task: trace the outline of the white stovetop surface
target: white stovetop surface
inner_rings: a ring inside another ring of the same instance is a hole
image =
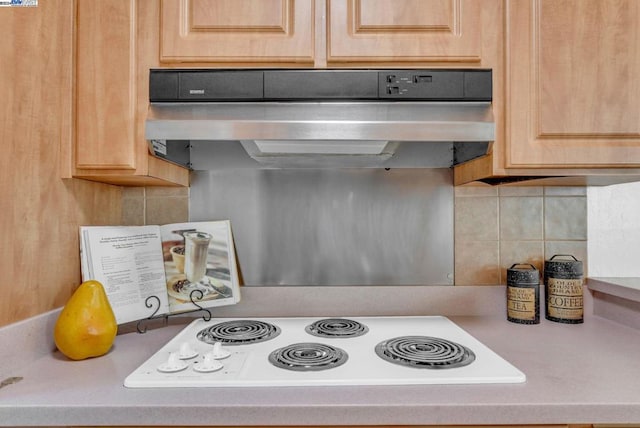
[[[281,328],[281,334],[268,341],[244,345],[224,346],[232,355],[221,361],[225,368],[211,373],[196,372],[193,368],[202,362],[205,354],[214,347],[195,338],[198,331],[221,322],[234,320],[230,318],[215,318],[208,321],[196,319],[125,379],[125,386],[132,388],[167,387],[207,387],[230,386],[235,387],[258,386],[371,385],[512,383],[521,383],[527,379],[524,374],[447,318],[439,316],[412,317],[342,317],[364,323],[370,330],[362,336],[351,338],[325,338],[313,336],[305,331],[306,326],[325,317],[303,318],[246,318],[268,322]],[[408,335],[437,337],[452,341],[471,349],[475,355],[475,361],[464,367],[441,369],[427,369],[400,366],[381,359],[374,350],[378,343],[395,337]],[[284,346],[302,342],[314,342],[335,346],[347,352],[348,360],[342,365],[328,370],[303,372],[287,370],[273,366],[268,360],[268,355],[273,351]],[[189,366],[185,369],[175,373],[162,373],[156,369],[166,362],[170,352],[179,352],[181,344],[189,342],[192,349],[198,352],[197,356],[185,361]]]

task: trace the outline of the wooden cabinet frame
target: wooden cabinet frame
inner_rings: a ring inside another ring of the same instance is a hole
[[[315,27],[314,14],[314,1],[304,0],[249,0],[237,1],[201,0],[161,0],[161,28],[160,61],[167,62],[260,63],[313,63]]]
[[[159,67],[235,67],[480,67],[493,69],[496,136],[490,155],[456,166],[454,176],[456,185],[482,179],[493,183],[525,177],[554,177],[542,184],[607,184],[640,178],[640,121],[628,119],[639,114],[640,82],[626,83],[623,90],[617,87],[627,69],[640,76],[640,49],[626,51],[608,38],[606,30],[596,28],[588,34],[605,47],[596,56],[596,67],[585,67],[585,80],[606,80],[598,92],[612,107],[596,105],[588,98],[572,95],[586,84],[573,81],[570,66],[575,68],[591,51],[581,48],[577,62],[562,56],[564,46],[554,45],[551,38],[581,38],[587,26],[597,27],[587,9],[572,17],[570,0],[427,0],[436,12],[416,19],[400,9],[415,7],[414,0],[372,0],[372,4],[357,0],[268,0],[280,6],[274,14],[238,25],[240,18],[230,20],[231,28],[218,18],[188,17],[189,5],[211,0],[77,0],[76,67],[76,143],[69,175],[117,184],[138,185],[188,185],[188,170],[150,156],[144,134],[144,122],[148,105],[148,68]],[[619,15],[610,12],[604,15],[619,37],[634,46],[640,45],[639,5],[621,0],[620,5],[633,9]],[[198,54],[208,40],[215,40],[213,56]],[[268,43],[291,34],[292,42],[279,47]],[[193,44],[171,46],[168,34]],[[609,64],[607,60],[621,51],[622,63]],[[604,66],[613,69],[613,79],[599,72]],[[608,128],[595,122],[595,116],[614,124]],[[167,21],[170,14],[181,11],[183,19]],[[301,19],[309,26],[302,31],[295,19]],[[616,105],[611,99],[617,94],[625,100]],[[224,45],[236,36],[241,36],[237,44]]]
[[[146,2],[131,0],[76,0],[76,46],[75,79],[76,115],[75,139],[70,176],[119,185],[145,185],[188,186],[189,173],[186,169],[156,158],[149,153],[148,144],[144,136],[144,123],[148,107],[148,78],[149,68],[158,66],[157,51],[158,38],[156,21],[158,17]]]
[[[580,2],[568,0],[504,0],[504,80],[494,81],[494,114],[496,121],[496,139],[491,154],[458,166],[454,169],[454,182],[458,185],[480,180],[495,184],[515,182],[519,185],[605,185],[640,180],[640,105],[636,102],[640,95],[640,82],[637,71],[629,73],[634,81],[622,78],[626,70],[640,71],[640,34],[637,23],[640,19],[640,4],[622,1],[612,7],[611,2]],[[627,52],[610,37],[609,31],[621,40],[631,41],[632,51]],[[593,8],[594,4],[609,9],[603,15]],[[599,19],[606,19],[608,26],[597,25]],[[614,9],[625,5],[625,11]],[[598,44],[593,49],[587,43]]]
[[[619,13],[612,7],[600,11],[606,16],[598,16],[594,3],[558,1],[536,0],[526,2],[508,1],[506,11],[507,107],[506,122],[507,130],[505,167],[509,168],[580,167],[640,167],[640,80],[634,70],[640,73],[640,51],[634,55],[627,47],[632,40],[640,43],[634,21],[639,21],[638,8],[629,3]],[[611,26],[597,25],[606,20]],[[573,9],[574,14],[568,14],[568,9]]]
[[[490,27],[483,27],[480,17],[482,4],[476,0],[371,0],[327,0],[327,17],[328,21],[327,54],[328,62],[361,62],[365,61],[411,63],[432,63],[445,62],[479,64],[482,58],[482,35],[484,31],[492,31]]]

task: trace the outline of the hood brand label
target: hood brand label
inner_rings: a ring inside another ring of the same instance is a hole
[[[205,90],[203,89],[190,89],[189,92],[189,94],[194,95],[203,95],[205,94]]]

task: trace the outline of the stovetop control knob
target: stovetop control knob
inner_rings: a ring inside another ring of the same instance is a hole
[[[198,364],[194,364],[193,369],[194,371],[206,373],[211,372],[218,371],[224,367],[222,363],[221,363],[214,357],[213,352],[205,354],[202,363]]]
[[[222,347],[222,343],[220,342],[216,342],[213,347],[213,349],[211,353],[214,359],[223,359],[229,357],[232,353],[226,349]]]
[[[180,359],[178,354],[172,351],[169,355],[168,360],[164,363],[157,367],[157,371],[164,373],[171,373],[180,371],[186,369],[188,366],[188,364]]]
[[[181,344],[179,353],[179,357],[181,360],[185,360],[193,358],[197,356],[198,352],[194,350],[191,346],[189,342],[185,342]]]

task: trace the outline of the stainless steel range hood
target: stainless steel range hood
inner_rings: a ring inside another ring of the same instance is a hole
[[[494,138],[495,130],[491,105],[491,70],[159,70],[152,70],[150,77],[150,106],[146,123],[146,135],[155,154],[192,167],[192,156],[183,152],[199,141],[214,145],[216,141],[237,141],[255,161],[275,167],[298,166],[380,166],[393,157],[401,142],[438,143],[483,143],[483,151]]]

